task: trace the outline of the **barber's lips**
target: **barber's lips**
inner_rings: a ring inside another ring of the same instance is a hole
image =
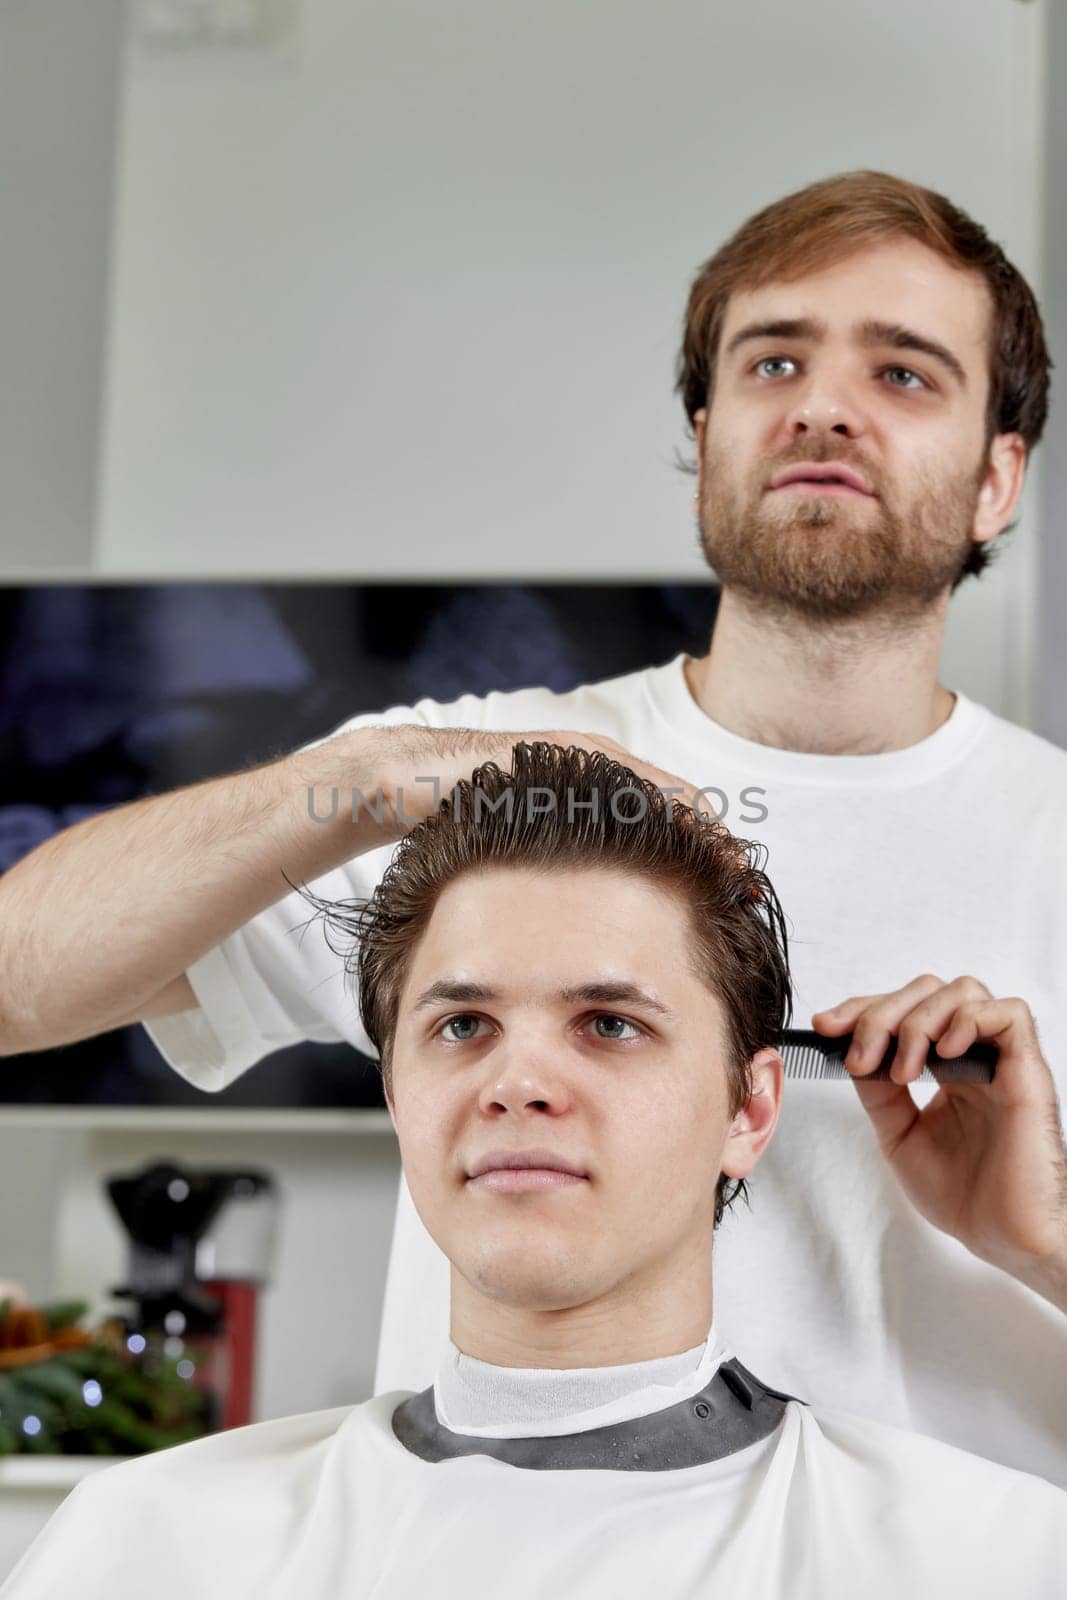
[[[836,480],[798,480],[777,487],[770,492],[777,494],[791,493],[802,496],[817,496],[821,497],[869,499],[873,497],[865,492]]]
[[[838,498],[851,497],[865,499],[877,498],[858,473],[840,463],[801,463],[778,474],[768,488],[767,493]]]

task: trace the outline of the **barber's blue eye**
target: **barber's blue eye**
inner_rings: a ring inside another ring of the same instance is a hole
[[[768,368],[775,368],[793,367],[792,358],[780,357],[765,357],[757,363],[756,370],[765,376],[773,378],[783,375],[782,371],[763,371]]]
[[[442,1032],[447,1028],[453,1028],[465,1024],[473,1024],[472,1032],[462,1032],[459,1040],[468,1040],[475,1036],[480,1018],[473,1014],[461,1014],[447,1019],[442,1026]]]
[[[639,1031],[634,1025],[626,1019],[612,1014],[602,1014],[595,1019],[596,1024],[605,1023],[618,1024],[625,1028],[631,1028],[636,1035]],[[614,1032],[600,1036],[615,1039],[629,1036]]]

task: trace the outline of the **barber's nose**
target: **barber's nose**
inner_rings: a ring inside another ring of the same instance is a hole
[[[860,409],[844,381],[828,373],[810,377],[805,385],[794,393],[787,418],[787,428],[792,440],[829,436],[859,438],[865,430],[865,422]]]

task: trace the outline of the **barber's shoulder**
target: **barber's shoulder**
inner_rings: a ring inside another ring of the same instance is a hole
[[[331,731],[330,738],[359,729],[416,724],[429,728],[524,729],[534,730],[560,728],[616,734],[616,730],[639,702],[642,685],[654,668],[644,668],[560,690],[537,684],[482,694],[468,693],[446,702],[425,696],[408,705],[394,705],[375,712],[360,713]]]
[[[1067,798],[1067,750],[1041,734],[994,712],[972,701],[971,709],[983,732],[983,749],[993,754],[1004,781],[1022,786],[1039,784],[1061,799]]]

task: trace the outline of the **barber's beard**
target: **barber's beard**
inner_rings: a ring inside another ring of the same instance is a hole
[[[728,450],[709,451],[699,512],[702,551],[722,584],[777,613],[788,612],[816,622],[868,616],[916,617],[942,598],[960,576],[972,547],[971,529],[985,467],[965,475],[929,474],[917,482],[907,502],[898,504],[863,464],[840,449],[818,453],[809,447],[804,454],[763,466],[756,484],[738,484],[732,476]],[[767,479],[797,462],[834,459],[856,468],[879,492],[879,498],[810,496],[797,492],[762,492]]]

